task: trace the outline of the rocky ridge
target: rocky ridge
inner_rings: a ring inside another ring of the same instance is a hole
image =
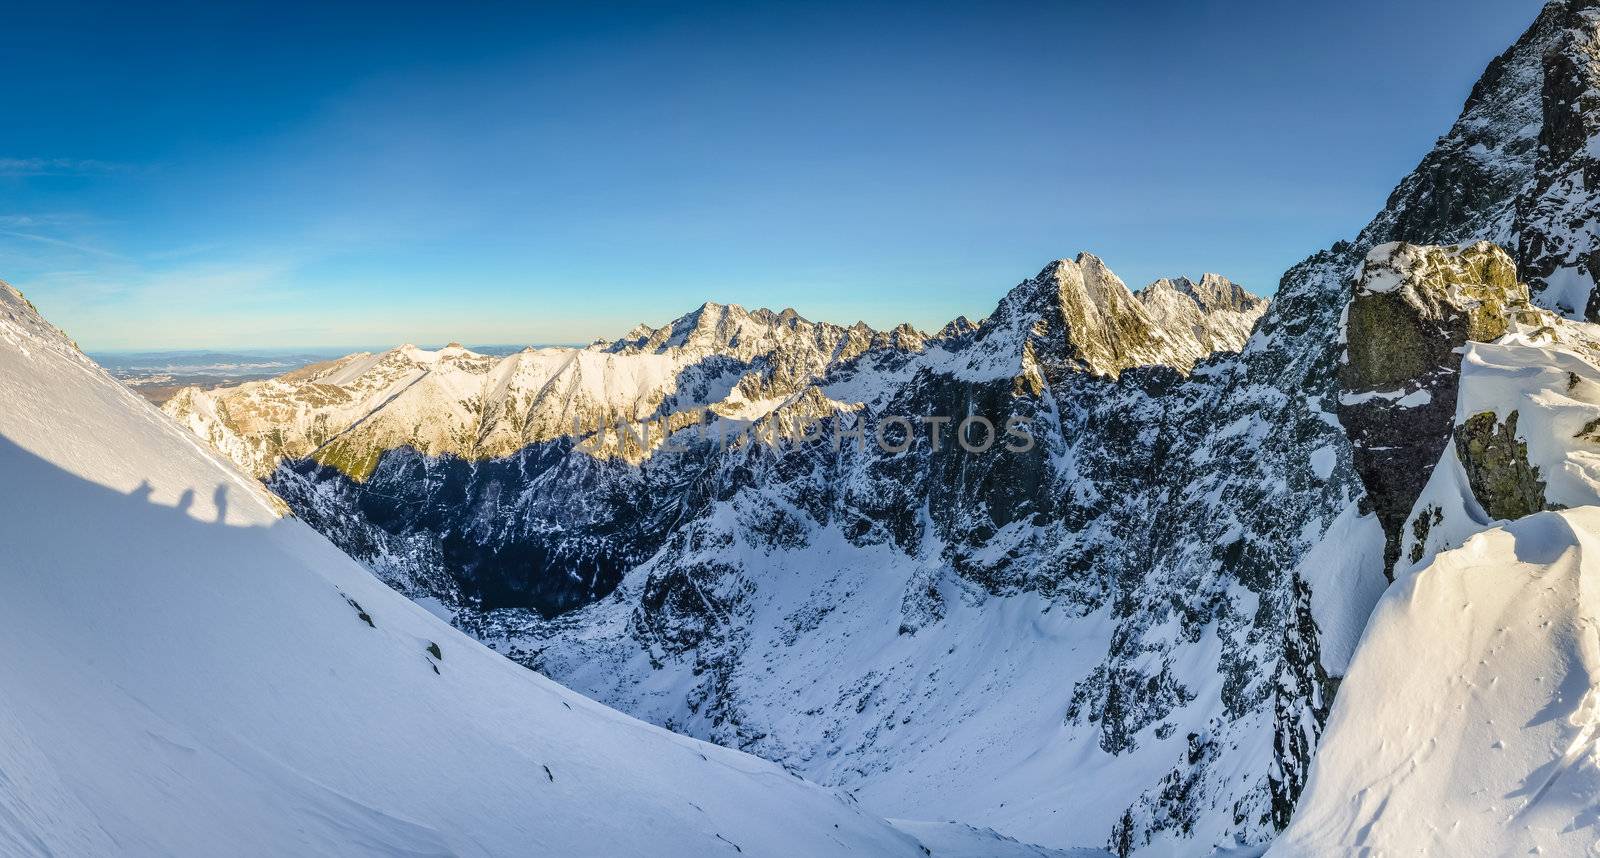
[[[1199,360],[1216,353],[1238,351],[1248,338],[1255,322],[1266,309],[1267,300],[1254,296],[1220,275],[1206,273],[1199,283],[1183,278],[1158,280],[1136,293],[1146,313],[1169,338],[1183,341],[1185,350]]]

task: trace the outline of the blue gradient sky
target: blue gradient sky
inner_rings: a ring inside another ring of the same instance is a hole
[[[1219,271],[1264,294],[1288,265],[1359,228],[1453,119],[1479,71],[1533,20],[1539,0],[1357,0],[1336,4],[1201,1],[1031,4],[562,4],[477,9],[447,4],[277,8],[63,6],[10,10],[0,34],[0,272],[88,349],[355,346],[415,342],[573,342],[618,335],[637,321],[663,322],[708,300],[798,309],[812,319],[935,327],[959,313],[984,316],[1006,289],[1053,258],[1092,250],[1135,287],[1159,276]]]

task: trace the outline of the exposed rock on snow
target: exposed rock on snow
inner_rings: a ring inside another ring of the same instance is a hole
[[[1447,446],[1407,521],[1401,570],[1421,568],[1439,551],[1460,546],[1467,537],[1501,520],[1541,510],[1587,506],[1600,494],[1600,460],[1585,427],[1600,420],[1600,356],[1599,331],[1589,324],[1558,321],[1554,327],[1510,334],[1493,344],[1467,344],[1453,425],[1454,443]]]
[[[1472,415],[1456,428],[1454,435],[1455,453],[1465,472],[1474,497],[1487,515],[1496,520],[1513,520],[1546,509],[1545,482],[1540,478],[1539,469],[1528,462],[1526,442],[1519,439],[1517,432],[1517,412],[1512,410],[1502,424],[1493,411]]]

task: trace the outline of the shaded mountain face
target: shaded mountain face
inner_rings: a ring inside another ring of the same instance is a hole
[[[1520,430],[1503,416],[1472,424],[1443,420],[1461,391],[1459,353],[1493,333],[1489,312],[1472,316],[1486,296],[1517,312],[1586,316],[1594,296],[1592,224],[1600,213],[1590,178],[1595,2],[1553,2],[1475,86],[1461,117],[1360,234],[1293,267],[1237,353],[1212,353],[1243,338],[1222,313],[1252,312],[1219,278],[1156,284],[1134,296],[1092,255],[1055,262],[1008,294],[982,324],[954,323],[916,348],[874,347],[820,367],[802,384],[764,364],[751,390],[707,423],[766,431],[804,419],[875,423],[896,415],[1026,420],[1034,445],[972,454],[921,426],[905,451],[890,454],[825,439],[728,447],[692,433],[673,455],[642,455],[648,444],[629,439],[597,457],[558,437],[488,461],[414,445],[383,448],[368,471],[295,453],[268,478],[296,512],[398,587],[451,613],[456,624],[515,659],[644,719],[776,760],[892,816],[961,818],[1043,845],[1102,845],[1120,854],[1193,854],[1221,844],[1263,844],[1288,823],[1367,615],[1394,571],[1449,528],[1418,533],[1418,504],[1444,455],[1467,449],[1482,490],[1514,509],[1532,508],[1539,479],[1514,454]],[[733,348],[747,336],[712,312],[585,353],[657,358],[700,341]],[[1386,266],[1409,291],[1384,290]],[[1436,246],[1415,256],[1391,243]],[[1415,432],[1390,439],[1393,420]]]

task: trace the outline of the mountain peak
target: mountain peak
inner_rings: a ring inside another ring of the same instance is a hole
[[[708,301],[693,311],[659,328],[639,324],[618,341],[602,345],[602,349],[616,353],[663,353],[678,349],[720,354],[747,359],[777,341],[788,339],[810,342],[812,347],[821,348],[824,341],[833,341],[848,334],[858,341],[851,353],[867,348],[892,347],[913,350],[921,348],[928,336],[906,324],[890,331],[879,331],[861,321],[847,327],[810,321],[791,306],[777,312],[764,307],[749,310],[738,304],[722,304]]]
[[[945,324],[934,337],[938,339],[950,339],[967,335],[979,329],[979,324],[973,322],[966,315],[958,315],[955,319]]]
[[[979,339],[1029,343],[1028,347],[1049,378],[1064,371],[1113,376],[1136,366],[1162,364],[1186,372],[1198,361],[1214,353],[1240,349],[1267,304],[1220,275],[1207,274],[1197,283],[1184,278],[1158,280],[1135,295],[1098,256],[1084,251],[1072,259],[1056,259],[1045,266],[1037,276],[1018,285],[1001,301],[994,315],[981,326]],[[961,334],[959,325],[941,332],[941,336]]]
[[[978,335],[986,351],[1021,355],[1037,364],[1051,384],[1065,374],[1079,372],[1113,377],[1134,366],[1168,362],[1159,345],[1159,334],[1130,290],[1098,257],[1084,251],[1074,259],[1053,259],[1038,275],[1017,285],[1003,298]]]

